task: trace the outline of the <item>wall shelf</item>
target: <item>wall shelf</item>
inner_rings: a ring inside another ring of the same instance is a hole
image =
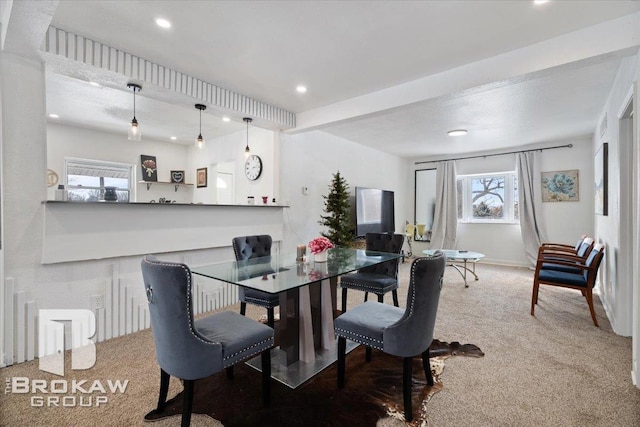
[[[174,187],[174,191],[177,192],[179,187],[182,186],[188,187],[193,186],[193,184],[181,183],[166,182],[158,181],[138,181],[139,184],[146,184],[147,191],[151,189],[152,184],[169,185],[173,185]]]

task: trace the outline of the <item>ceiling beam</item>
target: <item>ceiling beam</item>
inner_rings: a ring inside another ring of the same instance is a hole
[[[483,86],[493,89],[496,84],[509,84],[515,80],[520,81],[524,78],[530,78],[536,73],[609,54],[628,52],[628,56],[635,54],[640,46],[640,12],[629,15],[579,30],[516,50],[468,64],[423,78],[298,114],[296,127],[287,133],[297,133],[351,121],[360,118],[380,114],[386,111],[456,93],[472,90],[481,90]]]

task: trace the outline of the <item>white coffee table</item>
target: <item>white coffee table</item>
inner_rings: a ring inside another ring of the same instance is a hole
[[[456,269],[464,279],[465,287],[469,286],[467,282],[467,271],[473,274],[476,281],[479,279],[475,271],[475,264],[486,255],[476,252],[461,250],[439,249],[447,256],[447,265]],[[422,253],[428,256],[433,256],[438,249],[432,249],[428,250],[423,250]],[[472,268],[468,268],[468,264],[471,264]]]

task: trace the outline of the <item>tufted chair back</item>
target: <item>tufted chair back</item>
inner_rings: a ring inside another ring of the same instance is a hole
[[[402,357],[412,357],[425,351],[430,345],[433,339],[433,334],[446,261],[446,257],[442,251],[436,251],[433,257],[417,258],[411,265],[410,280],[407,298],[407,303],[404,315],[395,323],[384,329],[383,336],[384,352]]]
[[[400,253],[404,240],[404,235],[400,234],[382,233],[367,233],[365,237],[366,241],[366,250],[393,253]],[[378,264],[360,269],[359,271],[365,273],[370,273],[383,274],[393,278],[397,278],[398,264],[398,260],[393,260],[385,263]]]
[[[223,369],[222,362],[222,344],[211,341],[199,334],[194,325],[192,302],[192,289],[191,270],[184,264],[162,262],[152,256],[145,256],[141,263],[143,279],[147,297],[158,363],[162,369],[170,375],[187,380],[193,380],[206,377]]]
[[[232,243],[235,255],[237,261],[247,260],[252,258],[268,256],[271,255],[272,239],[271,235],[255,235],[251,236],[244,236],[233,238]]]

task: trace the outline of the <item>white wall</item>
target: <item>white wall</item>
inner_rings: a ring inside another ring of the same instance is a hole
[[[541,172],[579,169],[579,201],[556,203],[548,202],[542,203],[542,214],[543,226],[550,241],[573,244],[582,233],[593,234],[593,166],[591,140],[587,137],[560,141],[548,142],[539,146],[549,146],[573,144],[573,148],[566,148],[541,151],[540,168]],[[522,241],[519,224],[496,224],[458,223],[458,231],[457,248],[475,251],[485,254],[485,262],[509,265],[529,266]],[[456,161],[457,174],[460,175],[515,171],[515,156],[510,154]],[[436,165],[434,163],[414,165],[414,170]],[[419,253],[424,245],[417,243],[415,252]],[[535,187],[540,189],[540,177],[536,177]]]
[[[207,141],[205,150],[199,150],[192,145],[189,149],[188,162],[188,172],[187,177],[195,182],[195,171],[199,168],[208,168],[208,184],[206,188],[195,188],[193,202],[198,203],[216,203],[216,179],[217,165],[231,162],[235,163],[234,177],[235,189],[235,204],[246,204],[247,196],[254,195],[257,204],[261,196],[269,196],[269,200],[278,198],[276,182],[274,177],[277,173],[276,164],[276,148],[274,132],[250,126],[249,133],[249,142],[251,153],[260,157],[263,164],[263,170],[261,176],[255,181],[248,180],[245,176],[245,150],[247,134],[245,130]]]
[[[618,116],[632,90],[633,82],[637,80],[638,71],[637,56],[623,60],[600,118],[607,116],[607,131],[601,136],[598,130],[593,135],[592,150],[594,154],[604,143],[608,142],[609,173],[608,196],[608,216],[595,215],[596,240],[605,244],[605,256],[602,263],[599,276],[601,284],[600,296],[614,331],[621,335],[629,336],[632,332],[632,306],[633,280],[639,279],[629,274],[638,259],[632,260],[627,256],[630,250],[630,239],[632,235],[632,225],[628,223],[633,204],[628,195],[632,180],[631,167],[631,159],[632,147],[620,145]]]
[[[285,218],[288,214],[288,225],[285,224],[285,250],[293,251],[296,244],[305,244],[324,230],[318,223],[323,212],[324,206],[323,195],[327,195],[334,174],[339,171],[347,182],[353,195],[357,186],[385,189],[395,192],[395,213],[396,231],[403,232],[405,220],[411,220],[414,212],[408,210],[408,196],[412,191],[413,183],[408,174],[408,161],[352,142],[320,131],[312,131],[293,135],[280,134],[280,175],[282,200],[291,207],[285,210]],[[303,194],[302,187],[308,187],[308,194]]]

